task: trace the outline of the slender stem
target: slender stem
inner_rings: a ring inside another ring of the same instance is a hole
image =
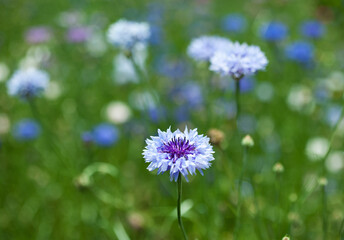
[[[179,174],[178,179],[178,192],[177,209],[177,213],[179,226],[183,234],[184,239],[187,240],[188,240],[188,238],[185,231],[182,221],[181,216],[181,203],[182,187],[182,183],[181,174]]]
[[[326,191],[326,187],[324,184],[322,187],[322,203],[323,207],[322,211],[323,225],[322,223],[323,233],[323,238],[321,239],[326,240],[327,238],[327,200]]]
[[[140,78],[140,82],[145,82],[149,80],[147,79],[145,74],[138,64],[135,60],[132,52],[130,52],[128,56],[128,57],[132,64],[134,68],[136,73],[139,77]]]
[[[248,147],[246,146],[244,146],[243,156],[242,167],[239,179],[238,188],[238,197],[237,214],[237,220],[235,225],[234,234],[234,240],[237,239],[239,230],[240,229],[241,219],[241,214],[242,196],[241,189],[244,175],[247,158],[248,153]]]
[[[279,208],[276,207],[279,205],[280,205],[280,196],[281,180],[281,173],[279,172],[277,172],[275,176],[276,177],[275,182],[275,206],[277,209],[275,215],[276,213],[275,226],[275,233],[278,237],[280,233],[280,216],[281,218]],[[282,206],[278,206],[280,207]]]
[[[240,114],[240,109],[241,111],[240,106],[240,79],[235,79],[235,81],[234,79],[236,87],[235,90],[236,108],[236,121],[238,125],[238,121]]]

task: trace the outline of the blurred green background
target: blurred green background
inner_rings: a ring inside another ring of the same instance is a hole
[[[167,1],[124,1],[0,0],[0,185],[0,239],[182,239],[176,217],[176,184],[170,181],[167,173],[157,176],[147,170],[142,154],[146,138],[157,133],[157,129],[198,128],[199,133],[206,134],[212,127],[221,130],[226,137],[219,146],[214,146],[216,160],[204,176],[198,175],[183,184],[183,210],[184,224],[190,239],[232,239],[238,194],[237,187],[242,158],[241,139],[245,133],[250,133],[256,142],[250,153],[243,189],[243,217],[239,239],[281,239],[287,233],[293,240],[322,239],[323,204],[318,179],[323,176],[321,161],[312,161],[311,155],[323,146],[308,147],[312,139],[320,137],[330,141],[334,126],[329,109],[343,107],[344,28],[343,1],[280,0],[228,1],[221,0]],[[213,117],[205,106],[223,108],[215,102],[220,99],[230,104],[234,99],[233,91],[218,89],[212,97],[203,96],[204,105],[188,111],[189,117],[180,121],[172,114],[179,105],[187,104],[171,93],[174,86],[192,81],[205,88],[204,81],[210,76],[206,66],[196,63],[187,57],[186,50],[192,38],[212,34],[259,46],[270,61],[267,70],[256,74],[254,88],[241,95],[242,111],[244,116],[241,131],[237,132],[235,121],[225,110]],[[118,84],[114,72],[114,57],[121,52],[106,42],[106,32],[109,25],[121,18],[148,22],[157,27],[157,38],[149,45],[145,64],[151,86],[160,100],[156,112],[141,110],[136,106],[145,100],[131,101],[142,89],[135,83]],[[6,82],[17,68],[34,65],[48,72],[54,85],[36,104],[43,125],[41,134],[35,141],[19,141],[12,134],[15,123],[24,118],[34,118],[27,103],[7,95]],[[340,232],[344,216],[343,175],[343,158],[344,124],[341,123],[332,143],[336,159],[328,160],[326,175],[328,182],[326,187],[328,228],[328,239],[344,239]],[[316,18],[325,24],[327,33],[320,39],[311,41],[315,48],[314,67],[308,68],[284,59],[283,49],[288,43],[303,38],[299,31],[300,22]],[[116,126],[121,135],[115,145],[105,148],[82,142],[81,134],[100,123],[109,121],[107,106],[113,101],[120,101],[127,104],[132,113],[129,120]],[[260,38],[259,29],[263,23],[273,20],[281,21],[289,27],[288,38],[277,44],[271,44]],[[241,13],[247,20],[247,29],[242,33],[234,34],[224,31],[221,24],[224,17],[231,13]],[[27,31],[36,26],[46,26],[52,37],[44,43],[30,43],[27,39]],[[68,30],[76,26],[88,27],[90,32],[83,41],[68,41]],[[284,173],[276,174],[272,168],[277,161],[284,165]],[[326,98],[320,98],[321,90],[326,91]]]

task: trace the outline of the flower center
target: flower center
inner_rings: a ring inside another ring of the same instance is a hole
[[[170,159],[174,161],[173,162],[174,164],[178,158],[185,157],[187,160],[187,155],[192,154],[195,150],[196,149],[194,145],[192,144],[190,144],[189,140],[186,140],[186,138],[174,138],[168,142],[163,144],[160,148],[159,150],[160,152],[169,154]]]

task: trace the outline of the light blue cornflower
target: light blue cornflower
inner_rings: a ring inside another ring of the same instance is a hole
[[[314,48],[312,44],[308,42],[304,41],[297,41],[288,45],[285,50],[285,53],[288,59],[304,64],[308,64],[309,63],[313,60],[314,54]]]
[[[220,51],[223,49],[227,48],[232,44],[231,41],[225,38],[217,36],[201,36],[203,37],[196,38],[192,40],[188,47],[187,52],[190,57],[197,61],[209,61],[211,57],[216,53],[214,52]]]
[[[136,44],[141,43],[145,43],[149,40],[151,33],[150,27],[148,23],[144,22],[139,22],[129,21],[124,19],[120,19],[109,27],[107,34],[108,41],[115,46],[127,50],[131,50]]]
[[[280,41],[286,38],[288,33],[288,28],[284,23],[277,21],[273,21],[263,25],[260,29],[260,35],[264,40],[272,42]]]
[[[236,79],[240,79],[244,76],[252,75],[259,70],[264,70],[268,62],[268,61],[265,55],[258,46],[250,46],[245,43],[243,44],[236,42],[226,49],[224,49],[220,52],[216,52],[210,61],[210,70],[214,71],[223,75],[228,75]]]
[[[13,96],[17,96],[23,99],[27,100],[35,97],[40,95],[48,86],[49,80],[49,75],[44,71],[32,68],[29,69],[16,71],[7,83],[8,94]]]
[[[226,31],[234,33],[238,33],[242,32],[246,29],[247,23],[246,18],[241,14],[235,13],[225,16],[222,22],[223,29]]]
[[[180,173],[188,181],[187,175],[190,173],[191,175],[196,174],[196,169],[203,175],[203,169],[208,169],[211,165],[211,161],[214,160],[213,154],[214,152],[212,147],[209,142],[209,138],[198,134],[197,129],[188,130],[186,126],[184,133],[179,130],[172,132],[170,127],[166,132],[158,130],[158,136],[153,136],[149,139],[146,140],[147,145],[143,152],[145,162],[150,163],[147,169],[151,171],[158,169],[158,174],[168,171],[170,172],[170,180],[176,182]]]
[[[92,139],[94,142],[96,144],[103,147],[109,147],[116,143],[118,141],[119,135],[118,131],[116,127],[110,124],[104,123],[98,125],[93,129],[92,134]]]
[[[322,37],[325,32],[325,27],[320,21],[314,20],[304,21],[300,28],[301,33],[305,36],[307,37],[316,39]]]
[[[29,119],[24,119],[15,124],[13,131],[13,136],[18,140],[23,141],[27,141],[36,139],[39,135],[41,131],[41,127],[40,126],[35,120]]]

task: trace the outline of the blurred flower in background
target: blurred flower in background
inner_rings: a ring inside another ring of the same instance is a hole
[[[324,116],[325,119],[324,119],[330,126],[334,126],[340,119],[341,114],[342,110],[342,106],[340,105],[330,105],[332,106],[328,106],[325,111],[326,111],[325,115]]]
[[[25,41],[31,44],[35,44],[48,42],[52,37],[52,33],[50,28],[45,26],[35,26],[37,27],[32,27],[28,29],[25,33]]]
[[[273,22],[266,23],[262,25],[259,31],[260,33],[261,38],[262,38],[267,41],[271,42],[275,42],[283,40],[287,37],[288,32],[288,28],[284,23],[277,21],[271,21]]]
[[[329,142],[326,138],[320,137],[316,137],[309,139],[306,145],[306,147],[305,152],[309,160],[314,161],[320,161],[325,155],[329,148],[330,147]]]
[[[109,147],[116,143],[118,141],[119,135],[118,131],[116,127],[110,124],[104,123],[98,125],[93,129],[92,134],[92,138],[95,144],[96,144],[102,147]]]
[[[114,57],[113,64],[114,69],[113,74],[114,81],[118,84],[123,84],[131,82],[137,83],[139,81],[139,77],[136,72],[133,64],[124,53],[120,52]],[[132,48],[131,53],[132,51],[132,56],[137,64],[141,69],[144,69],[144,64],[147,58],[147,47],[143,44],[137,44]]]
[[[27,141],[36,139],[39,135],[41,131],[41,127],[40,126],[35,120],[29,119],[23,119],[14,125],[13,134],[14,137],[18,140],[23,141]]]
[[[187,52],[188,55],[192,58],[197,61],[209,61],[214,55],[217,51],[223,51],[223,49],[228,49],[231,45],[231,41],[225,38],[217,36],[202,36],[192,40],[188,47]]]
[[[83,26],[79,26],[77,27],[72,27],[68,29],[66,36],[66,40],[71,43],[79,43],[84,42],[89,39],[92,33],[91,28],[89,27]]]
[[[120,19],[109,27],[107,34],[108,41],[115,46],[121,48],[125,50],[130,50],[138,43],[145,43],[148,41],[151,34],[149,24],[145,22],[139,22],[129,21],[124,19]]]
[[[329,171],[332,173],[340,173],[341,171],[344,167],[344,152],[342,151],[335,151],[331,153],[330,153],[326,160],[325,164],[328,171]]]
[[[198,108],[202,106],[203,102],[202,88],[201,87],[198,83],[194,82],[183,82],[185,83],[179,85],[171,91],[170,95],[178,105],[186,105],[191,108]]]
[[[305,65],[307,66],[307,64],[311,63],[314,57],[314,47],[311,43],[304,41],[297,41],[288,45],[285,50],[286,57],[291,60]]]
[[[222,22],[222,26],[225,31],[233,33],[240,33],[245,31],[247,26],[247,21],[245,17],[241,14],[235,13],[231,13],[233,14],[229,14],[223,18]]]
[[[320,38],[324,35],[325,31],[325,27],[320,21],[314,20],[311,20],[303,22],[300,28],[301,33],[306,37],[317,39]]]
[[[344,75],[342,72],[336,71],[334,72],[333,72],[326,78],[321,80],[325,85],[325,87],[332,97],[337,98],[342,98],[342,97],[344,90]]]
[[[105,111],[107,119],[111,122],[115,124],[122,124],[126,122],[130,119],[131,115],[131,110],[127,104],[123,102],[117,101],[112,101],[114,102],[110,102],[106,107]]]
[[[302,85],[294,85],[290,90],[289,95],[288,93],[287,101],[288,105],[292,110],[297,111],[301,113],[305,113],[307,114],[311,113],[314,109],[315,105],[315,103],[311,89],[309,87]]]
[[[54,100],[60,97],[60,96],[62,92],[61,87],[59,83],[60,82],[54,81],[50,81],[47,88],[46,89],[44,93],[44,95],[47,99]]]
[[[44,71],[36,69],[31,68],[29,69],[16,71],[7,83],[8,93],[13,96],[18,96],[23,99],[29,99],[38,96],[47,88],[49,81],[49,75]]]
[[[241,44],[237,42],[229,47],[220,51],[216,52],[210,61],[211,64],[209,69],[218,73],[224,76],[229,75],[235,79],[239,79],[245,76],[254,74],[257,70],[264,70],[268,62],[268,61],[265,55],[258,46],[250,46],[245,43]]]

